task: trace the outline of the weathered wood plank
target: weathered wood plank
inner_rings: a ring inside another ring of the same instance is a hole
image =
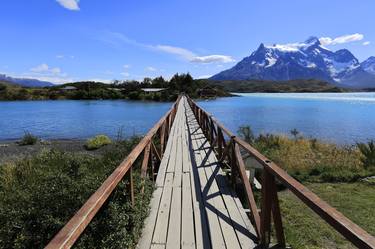
[[[173,173],[166,173],[166,177],[161,200],[158,212],[157,217],[154,233],[152,243],[155,244],[164,244],[166,243],[168,227],[170,210],[171,204],[172,191]]]
[[[192,201],[192,196],[190,180],[190,173],[184,173],[183,175],[182,188],[182,226],[181,224],[182,232],[181,241],[182,249],[186,249],[195,248],[194,224],[194,219]]]
[[[146,249],[150,248],[152,241],[153,234],[157,218],[161,197],[163,190],[162,188],[156,188],[152,196],[152,198],[150,202],[150,212],[144,223],[144,226],[141,237],[138,243],[137,248],[138,249]]]
[[[181,206],[181,187],[176,187],[174,186],[173,188],[171,208],[170,213],[169,225],[167,239],[166,249],[178,249],[180,248],[181,240],[181,211],[182,207]]]

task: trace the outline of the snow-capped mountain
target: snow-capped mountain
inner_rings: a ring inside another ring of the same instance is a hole
[[[367,87],[371,86],[375,87],[375,76],[366,72],[357,59],[348,49],[342,49],[334,52],[324,47],[316,37],[311,37],[302,43],[287,44],[283,45],[277,44],[269,46],[261,44],[258,49],[249,56],[245,58],[232,68],[219,73],[210,78],[214,80],[239,80],[256,79],[282,81],[297,79],[317,79],[335,83],[339,85],[351,87]]]
[[[372,56],[370,57],[366,60],[361,63],[362,68],[367,72],[373,74],[375,74],[375,56]]]

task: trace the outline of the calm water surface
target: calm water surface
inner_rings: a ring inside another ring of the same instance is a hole
[[[288,134],[291,129],[296,128],[306,136],[314,137],[341,144],[352,144],[358,141],[366,141],[370,139],[375,139],[375,93],[321,93],[317,94],[241,94],[243,97],[223,98],[212,101],[202,101],[198,103],[214,115],[233,131],[237,131],[239,126],[250,125],[256,133],[281,133]],[[106,134],[114,138],[121,129],[126,137],[135,134],[144,134],[170,107],[172,103],[135,102],[127,101],[16,101],[14,102],[0,102],[0,140],[8,140],[20,138],[27,131],[46,139],[56,139],[87,138],[97,134]]]

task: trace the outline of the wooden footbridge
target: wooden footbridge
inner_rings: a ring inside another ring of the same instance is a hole
[[[286,244],[277,194],[276,183],[284,185],[318,215],[357,247],[362,249],[375,248],[375,238],[348,219],[290,176],[273,162],[269,160],[244,141],[237,137],[209,114],[200,108],[188,96],[180,96],[172,108],[147,134],[128,156],[53,239],[45,248],[70,248],[76,241],[109,197],[120,181],[127,175],[131,178],[129,186],[134,201],[132,170],[136,160],[142,160],[141,165],[142,177],[149,177],[155,180],[155,188],[150,205],[150,213],[145,222],[143,232],[137,246],[140,249],[194,249],[228,249],[267,248],[271,247],[284,248]],[[261,187],[260,206],[256,203],[253,192],[253,186],[246,171],[249,167],[258,169],[261,173]]]

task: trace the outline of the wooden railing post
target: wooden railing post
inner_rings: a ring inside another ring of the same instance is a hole
[[[285,247],[285,240],[282,222],[277,192],[275,177],[264,167],[262,175],[262,196],[261,219],[261,244],[267,248],[270,242],[271,228],[271,217],[273,218],[276,235],[277,241],[279,246]]]
[[[236,190],[237,178],[236,179],[237,174],[237,170],[236,163],[237,165],[236,158],[235,143],[233,142],[233,138],[231,138],[231,144],[230,151],[231,149],[230,158],[229,156],[230,160],[231,174],[231,179],[232,187],[235,191]]]
[[[218,127],[217,143],[218,145],[218,157],[219,159],[222,158],[223,154],[224,139],[223,134],[221,128]]]
[[[238,171],[242,181],[245,190],[246,196],[247,201],[251,212],[250,217],[250,219],[254,225],[255,230],[259,238],[260,236],[261,222],[254,195],[248,178],[246,172],[245,164],[242,158],[238,144],[237,144],[233,141],[235,152],[236,163],[238,164]]]
[[[147,175],[148,165],[150,157],[150,152],[151,146],[150,142],[146,147],[144,151],[144,156],[141,168],[141,174],[142,184],[143,184],[141,192],[144,193],[144,188],[145,180],[144,180]]]
[[[271,226],[271,209],[272,201],[270,193],[271,189],[270,185],[271,181],[271,179],[270,181],[271,175],[266,171],[268,170],[264,169],[262,175],[262,194],[261,215],[260,234],[261,244],[264,248],[268,248],[270,242]]]
[[[160,129],[160,153],[162,157],[164,153],[165,137],[165,132],[166,134],[165,128],[165,124],[164,122]]]
[[[129,175],[128,190],[131,200],[132,207],[136,206],[135,205],[134,187],[133,174],[133,167],[130,167],[128,175]]]
[[[277,192],[277,188],[275,178],[272,174],[271,188],[272,202],[272,215],[275,227],[277,241],[279,246],[282,248],[286,247],[285,246],[285,239],[283,227],[281,214],[278,197]]]

